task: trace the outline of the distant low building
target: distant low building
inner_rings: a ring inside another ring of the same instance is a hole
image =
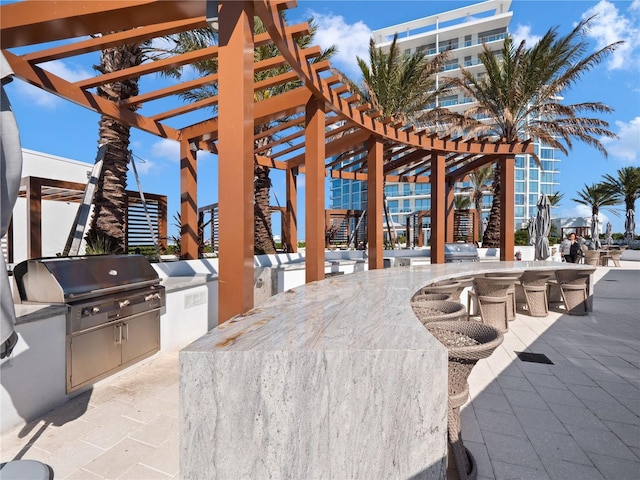
[[[591,237],[591,231],[592,217],[567,217],[565,218],[556,218],[552,219],[552,231],[554,228],[563,239],[570,233],[576,233],[577,236],[584,237]],[[602,233],[602,221],[598,221],[598,234]]]

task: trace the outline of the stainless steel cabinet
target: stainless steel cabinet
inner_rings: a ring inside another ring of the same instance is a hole
[[[128,317],[124,319],[67,336],[67,392],[73,391],[85,385],[99,380],[157,352],[160,347],[160,316],[158,310]]]

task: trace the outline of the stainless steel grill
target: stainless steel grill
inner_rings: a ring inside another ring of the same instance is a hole
[[[471,262],[475,262],[479,261],[479,255],[475,245],[468,243],[447,243],[445,246],[445,262],[448,263]]]
[[[16,265],[13,272],[15,301],[21,303],[67,304],[66,332],[67,344],[67,391],[70,392],[107,376],[157,352],[160,347],[160,312],[165,303],[165,292],[157,274],[145,257],[138,255],[107,255],[103,256],[68,257],[32,259]]]

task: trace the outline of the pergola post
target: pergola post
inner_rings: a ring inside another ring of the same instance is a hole
[[[384,214],[383,209],[383,190],[384,186],[383,169],[383,144],[378,138],[371,136],[367,142],[367,169],[368,173],[367,182],[367,213],[368,267],[370,270],[375,269],[380,269],[384,267],[383,253],[383,225],[381,220]]]
[[[289,253],[297,253],[298,249],[297,240],[297,178],[298,168],[288,168],[285,170],[286,174],[286,207],[285,212],[283,212],[284,217],[283,242],[286,246]]]
[[[445,253],[444,249],[446,224],[446,197],[445,156],[444,152],[438,151],[434,151],[432,155],[431,178],[431,230],[430,253],[432,264],[440,264],[445,262]]]
[[[198,239],[199,241],[198,228],[197,195],[197,151],[191,147],[187,140],[181,140],[180,145],[180,196],[181,208],[180,212],[181,230],[180,255],[182,259],[189,260],[198,259]]]
[[[167,200],[166,196],[160,196],[158,199],[158,241],[159,247],[162,252],[165,252],[167,248]]]
[[[219,118],[219,141],[218,146],[219,168],[219,286],[218,323],[222,323],[234,316],[248,311],[253,307],[254,255],[254,138],[253,58],[254,2],[223,0],[219,4],[219,90],[224,93],[219,96],[218,106]]]
[[[323,279],[325,258],[324,252],[325,244],[325,223],[324,212],[325,194],[324,190],[325,172],[325,121],[324,102],[313,97],[306,103],[306,124],[305,128],[306,144],[305,164],[306,178],[306,193],[305,199],[306,209],[306,231],[305,235],[306,249],[306,283]]]
[[[515,156],[509,156],[500,158],[500,204],[501,208],[500,229],[500,261],[513,261],[515,244],[514,233],[514,196]]]
[[[447,180],[446,187],[446,228],[445,241],[448,243],[452,243],[455,241],[454,236],[455,210],[455,206],[454,183]]]
[[[42,207],[41,198],[42,186],[39,178],[29,177],[26,187],[27,205],[27,222],[28,228],[27,233],[28,255],[29,259],[42,257],[42,237],[41,233],[42,225]]]

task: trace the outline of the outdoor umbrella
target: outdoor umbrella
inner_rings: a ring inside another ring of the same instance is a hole
[[[610,222],[607,222],[605,237],[605,241],[607,245],[611,245],[612,243],[612,226]]]
[[[635,213],[633,209],[628,209],[626,213],[625,222],[625,238],[628,244],[634,239],[635,223]]]
[[[0,238],[6,235],[19,190],[22,165],[22,153],[17,125],[7,96],[4,89],[4,84],[8,83],[11,79],[12,72],[3,54],[0,51],[0,67],[1,81],[0,88],[1,92],[0,131],[0,209],[1,213]],[[17,342],[17,336],[14,330],[15,320],[15,313],[4,256],[0,252],[0,359],[8,356]]]
[[[550,255],[550,251],[548,239],[551,227],[550,206],[549,200],[544,193],[537,204],[538,212],[536,219],[535,260],[546,260]]]
[[[534,217],[532,215],[529,220],[528,228],[529,240],[529,245],[531,246],[535,245],[536,235],[536,221]]]
[[[592,215],[591,228],[591,245],[592,249],[597,250],[601,249],[601,244],[599,239],[598,222],[598,214]]]

